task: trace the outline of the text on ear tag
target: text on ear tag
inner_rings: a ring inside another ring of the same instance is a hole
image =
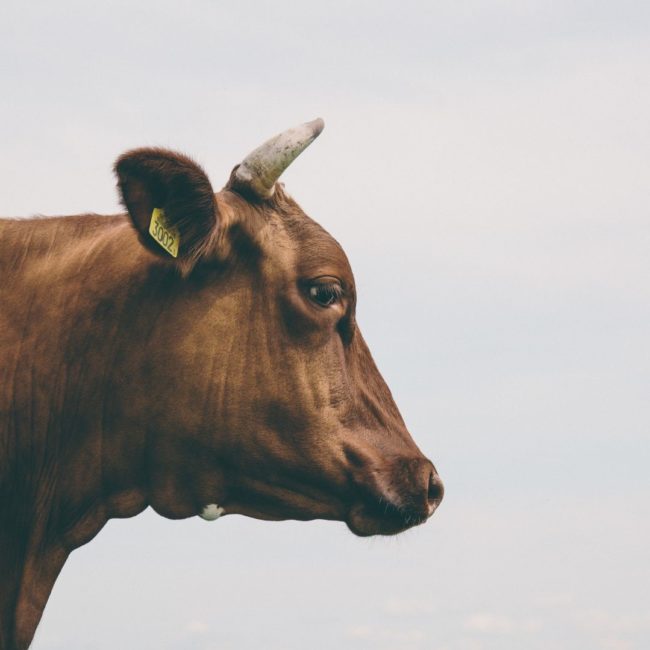
[[[178,257],[180,238],[180,234],[177,228],[169,224],[163,210],[159,208],[154,208],[152,213],[149,232],[156,242],[172,256],[175,258]]]

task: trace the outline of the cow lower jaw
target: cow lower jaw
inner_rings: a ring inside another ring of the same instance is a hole
[[[207,504],[199,515],[201,518],[207,521],[213,521],[225,514],[225,509],[217,504]]]

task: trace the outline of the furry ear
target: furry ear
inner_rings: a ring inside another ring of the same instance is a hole
[[[191,159],[179,153],[157,148],[143,148],[129,151],[120,156],[114,166],[122,201],[127,210],[144,246],[151,251],[170,260],[176,257],[185,269],[189,270],[206,253],[217,230],[218,214],[211,183],[203,170]]]

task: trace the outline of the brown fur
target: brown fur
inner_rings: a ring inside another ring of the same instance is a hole
[[[127,215],[0,221],[0,545],[0,650],[24,650],[29,645],[56,577],[70,552],[91,540],[111,517],[132,517],[149,505],[165,517],[180,518],[197,515],[207,503],[220,503],[228,512],[269,519],[343,519],[356,534],[392,534],[427,519],[443,495],[433,467],[414,444],[358,330],[354,317],[356,296],[353,276],[343,250],[325,231],[307,217],[279,185],[271,201],[253,202],[227,189],[215,195],[204,172],[185,156],[158,149],[129,151],[115,165]],[[151,208],[162,207],[182,233],[179,260],[172,260],[147,234]],[[324,309],[309,299],[310,281],[320,276],[337,277],[344,291],[340,302]]]

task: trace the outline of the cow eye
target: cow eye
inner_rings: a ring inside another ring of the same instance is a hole
[[[309,297],[315,303],[323,307],[328,307],[340,302],[343,295],[343,289],[340,282],[333,278],[322,278],[311,283],[308,288]]]

